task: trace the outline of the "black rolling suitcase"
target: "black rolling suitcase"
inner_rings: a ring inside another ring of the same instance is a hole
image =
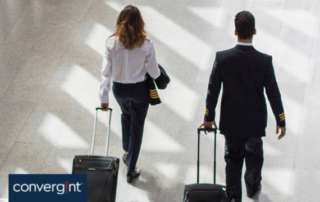
[[[109,108],[109,119],[108,134],[106,144],[106,156],[94,156],[94,149],[96,129],[96,125],[98,113],[98,109],[99,110],[103,109],[99,107],[100,108],[96,108],[96,115],[95,119],[93,137],[92,142],[91,155],[87,155],[75,156],[73,163],[73,167],[72,174],[87,174],[87,202],[115,202],[116,198],[117,180],[118,176],[119,164],[119,159],[117,158],[108,156],[108,150],[110,134],[111,118],[113,109]]]
[[[227,202],[227,198],[225,193],[226,187],[221,185],[216,184],[216,129],[198,128],[198,141],[197,162],[197,183],[195,184],[186,185],[184,191],[184,197],[183,202]],[[214,184],[199,184],[199,169],[200,165],[199,161],[200,151],[200,132],[203,131],[213,131],[214,133],[214,180],[213,178]]]

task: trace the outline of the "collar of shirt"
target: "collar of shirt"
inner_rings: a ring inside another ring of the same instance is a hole
[[[247,46],[253,46],[252,43],[248,43],[238,42],[238,45]]]

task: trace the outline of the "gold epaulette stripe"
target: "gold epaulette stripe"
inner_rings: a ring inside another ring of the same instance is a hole
[[[280,121],[284,121],[285,120],[285,116],[284,112],[280,114],[279,115]]]
[[[158,94],[154,93],[156,94],[153,93],[148,94],[153,97],[158,97]]]
[[[205,111],[205,115],[208,116],[209,115],[209,111],[206,107]]]
[[[149,93],[151,98],[154,99],[159,98],[159,97],[158,93],[156,89],[150,89],[149,91],[151,92]]]

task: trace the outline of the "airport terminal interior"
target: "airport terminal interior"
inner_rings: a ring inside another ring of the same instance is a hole
[[[121,161],[118,181],[117,202],[182,202],[184,186],[196,182],[197,142],[197,128],[203,121],[208,83],[216,52],[234,47],[238,43],[234,31],[234,17],[239,11],[248,10],[255,16],[257,33],[253,39],[253,45],[257,50],[272,55],[274,67],[286,115],[287,129],[286,136],[281,140],[277,140],[275,119],[268,102],[268,125],[266,129],[267,136],[263,138],[265,160],[262,175],[262,191],[252,199],[247,198],[243,181],[243,202],[317,202],[320,197],[320,161],[317,154],[320,150],[319,144],[320,92],[320,0],[53,0],[0,0],[0,198],[1,202],[8,198],[8,174],[70,174],[72,170],[72,161],[75,155],[88,154],[90,149],[96,107],[100,106],[98,93],[101,80],[101,67],[105,41],[114,31],[116,19],[119,13],[126,5],[131,4],[139,7],[145,22],[148,36],[154,43],[157,60],[166,70],[172,80],[166,89],[158,91],[162,102],[160,105],[150,106],[145,124],[143,142],[137,166],[141,169],[141,176],[130,184],[126,183],[126,167]],[[213,183],[213,134],[201,135],[200,182]],[[110,106],[113,110],[109,152],[109,156],[122,157],[121,111],[111,91],[110,96]],[[108,127],[108,112],[101,112],[98,117],[95,155],[104,155],[106,138]],[[225,186],[224,136],[218,133],[217,138],[217,182]],[[215,111],[220,113],[220,100]],[[215,120],[219,123],[219,115]]]

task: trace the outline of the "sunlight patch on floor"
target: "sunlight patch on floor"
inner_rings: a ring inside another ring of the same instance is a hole
[[[88,143],[83,139],[71,128],[67,125],[57,116],[51,113],[47,113],[44,118],[42,125],[39,128],[39,130],[42,134],[45,139],[51,144],[59,148],[67,148],[69,149],[74,148],[87,149],[88,147]]]
[[[93,26],[91,31],[88,37],[85,41],[85,45],[86,44],[91,48],[98,54],[102,57],[105,50],[105,42],[107,38],[111,35],[112,35],[112,31],[103,25],[99,23],[95,23]]]

